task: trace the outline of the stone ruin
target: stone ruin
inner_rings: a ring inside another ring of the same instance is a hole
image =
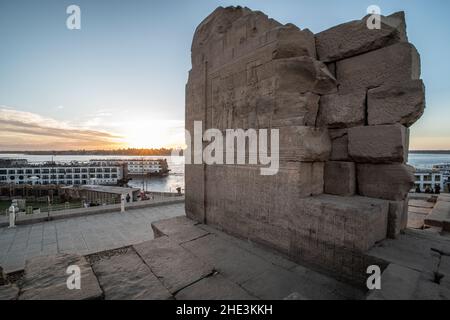
[[[266,245],[294,259],[337,273],[347,279],[360,282],[367,277],[366,267],[375,262],[366,253],[378,242],[386,238],[395,238],[407,225],[407,196],[414,183],[413,168],[407,165],[409,128],[422,115],[425,105],[424,86],[420,78],[420,57],[414,46],[407,40],[404,12],[381,17],[381,29],[370,30],[366,24],[367,17],[340,25],[316,34],[306,29],[302,30],[292,24],[283,25],[260,12],[240,7],[219,7],[198,26],[192,43],[192,67],[186,89],[186,129],[193,133],[193,121],[202,121],[204,129],[280,129],[280,170],[275,176],[260,176],[259,165],[220,165],[186,164],[186,213],[189,218],[211,225],[230,234]]]

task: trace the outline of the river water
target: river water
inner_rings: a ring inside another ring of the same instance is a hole
[[[149,191],[170,192],[175,192],[177,187],[184,189],[184,157],[176,156],[108,156],[86,155],[65,155],[63,156],[53,156],[53,160],[59,162],[82,161],[88,161],[92,159],[159,159],[163,158],[167,159],[169,168],[171,170],[169,175],[165,177],[153,177],[149,178],[144,181],[140,178],[135,178],[129,182],[130,186],[144,188]],[[430,168],[435,164],[450,163],[450,153],[446,154],[409,154],[409,164],[417,168]],[[52,155],[35,155],[13,154],[0,154],[0,158],[15,158],[26,159],[30,162],[44,162],[52,160]]]

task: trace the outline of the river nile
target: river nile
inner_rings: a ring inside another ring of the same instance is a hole
[[[170,171],[169,175],[165,177],[154,177],[148,178],[145,182],[146,190],[153,191],[160,191],[175,192],[176,188],[180,187],[184,189],[184,157],[160,156],[108,156],[86,155],[66,155],[62,156],[53,156],[53,160],[59,162],[82,161],[88,161],[92,159],[150,159],[158,159],[163,158],[167,159]],[[409,164],[417,168],[430,168],[435,164],[450,163],[450,153],[446,154],[409,154]],[[0,158],[15,158],[26,159],[30,162],[41,162],[52,161],[52,155],[26,155],[18,153],[18,154],[0,154]],[[143,188],[143,179],[135,178],[129,182],[130,186]]]

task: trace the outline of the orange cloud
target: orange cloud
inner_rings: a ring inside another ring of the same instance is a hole
[[[0,109],[0,149],[7,150],[37,150],[48,149],[52,150],[71,149],[110,149],[124,147],[123,137],[106,131],[83,128],[76,127],[67,123],[50,118],[43,117],[37,114],[17,110],[4,107]]]

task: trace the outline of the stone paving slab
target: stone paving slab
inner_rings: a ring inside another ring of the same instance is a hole
[[[204,262],[182,247],[176,242],[171,240],[167,237],[162,237],[142,243],[133,246],[136,251],[149,267],[152,271],[172,294],[213,273],[213,266]]]
[[[212,233],[225,241],[227,241],[248,252],[259,257],[265,261],[277,266],[287,269],[291,269],[295,268],[298,264],[290,260],[274,250],[262,246],[252,241],[240,239],[229,235],[210,226],[202,224],[200,224],[195,227],[201,228],[209,233]]]
[[[25,269],[24,277],[21,283],[21,292],[19,298],[21,300],[89,300],[102,298],[103,294],[96,277],[92,270],[90,265],[84,257],[78,255],[60,254],[55,256],[38,257],[28,260]],[[79,266],[81,273],[81,289],[69,289],[66,282],[69,276],[66,272],[68,267],[72,265]]]
[[[104,292],[104,298],[107,300],[165,300],[173,298],[172,296],[151,271],[150,269],[134,251],[132,248],[128,248],[125,252],[119,255],[115,255],[108,257],[100,257],[100,260],[93,262],[92,267]]]
[[[428,235],[424,232],[408,230],[405,234],[400,235],[397,240],[388,239],[382,242],[369,251],[368,255],[381,259],[389,263],[394,263],[400,266],[406,267],[420,272],[429,265],[429,262],[433,257],[435,251],[431,249],[450,252],[450,241],[446,238],[437,236],[432,234]]]
[[[178,292],[175,297],[178,300],[256,300],[256,298],[247,292],[241,287],[227,279],[218,273],[205,278],[193,284]]]
[[[420,279],[420,272],[395,264],[390,264],[382,274],[381,290],[375,290],[371,292],[367,299],[370,300],[410,300],[412,297]]]
[[[230,244],[230,243],[214,234],[210,234],[201,238],[182,244],[182,246],[191,252],[196,256],[213,265],[214,265],[215,269],[232,281],[240,284],[266,271],[272,267],[272,264],[249,252],[235,245]]]

